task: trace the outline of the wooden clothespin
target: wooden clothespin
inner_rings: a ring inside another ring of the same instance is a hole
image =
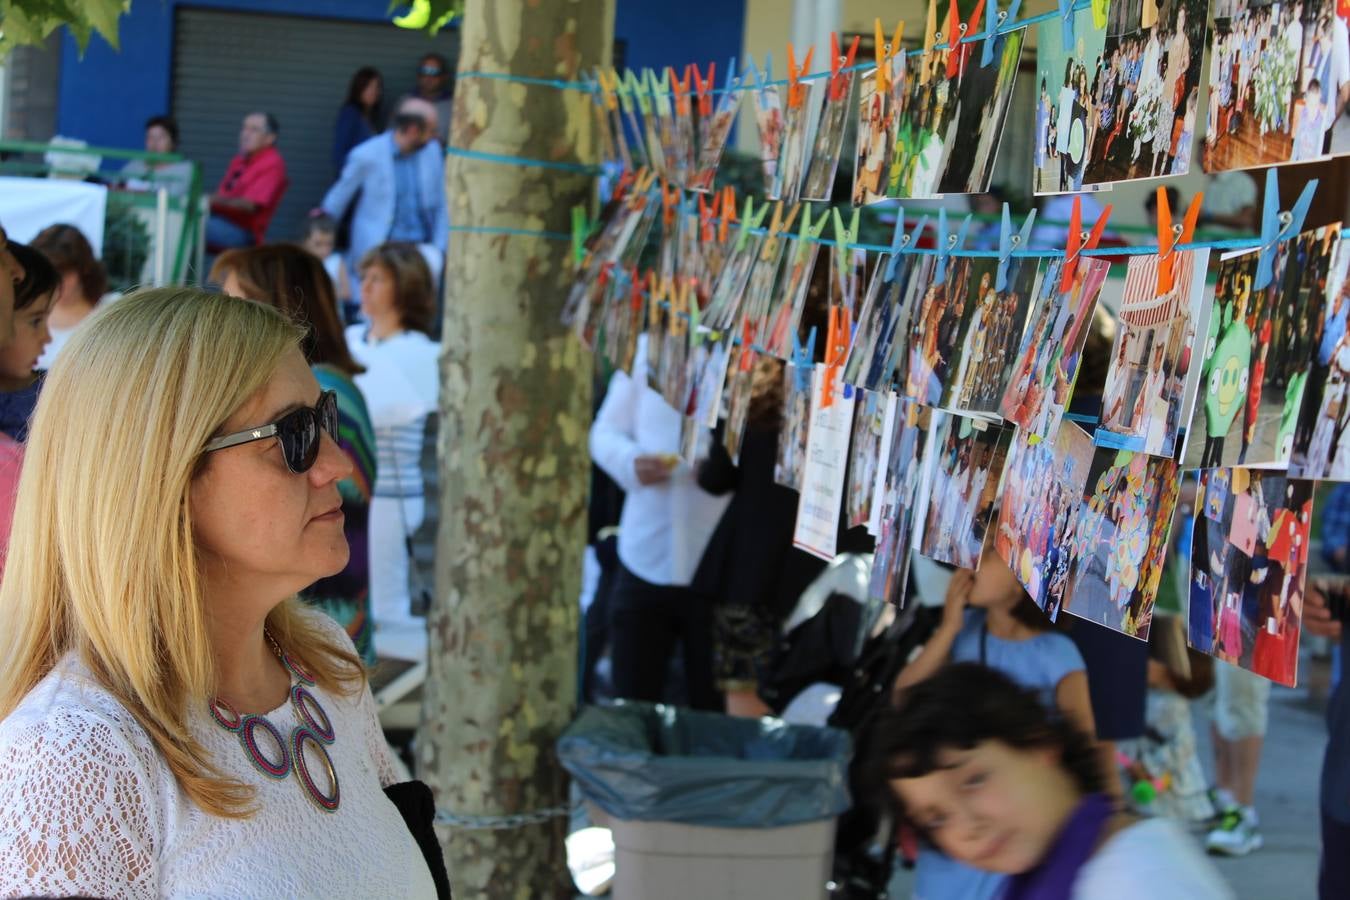
[[[1002,207],[1002,221],[1000,229],[999,252],[999,261],[997,269],[995,290],[1002,293],[1007,287],[1007,274],[1011,257],[1014,251],[1028,244],[1037,214],[1035,207],[1031,210],[1018,233],[1014,234],[1012,230],[1009,206],[1005,201]]]
[[[1301,230],[1318,183],[1316,178],[1307,183],[1291,211],[1279,211],[1280,206],[1276,168],[1269,168],[1267,176],[1261,231],[1260,255],[1253,289],[1261,291],[1273,280],[1273,268],[1277,253],[1277,244],[1297,235]]]
[[[1013,0],[1008,10],[997,10],[995,15],[989,17],[987,30],[984,34],[984,40],[982,49],[981,66],[986,67],[992,63],[997,49],[1001,47],[1003,42],[1003,36],[998,30],[1010,19],[1015,20],[1023,0]],[[997,0],[994,0],[996,9]]]
[[[943,38],[937,27],[937,0],[930,0],[927,12],[923,46],[925,55],[933,50]],[[922,74],[920,79],[926,82],[927,76]],[[926,65],[920,68],[926,70]]]
[[[1072,208],[1065,259],[1061,273],[1059,291],[1063,294],[1071,289],[1081,256],[1082,251],[1095,249],[1104,231],[1112,209],[1112,205],[1107,205],[1089,233],[1082,231],[1081,197],[1075,194]]]
[[[711,117],[713,108],[713,100],[712,91],[715,85],[715,62],[709,64],[706,79],[700,72],[696,65],[690,63],[688,70],[692,73],[697,101],[697,106],[700,117]],[[734,57],[733,59],[733,72],[734,70]]]
[[[718,229],[718,242],[725,245],[730,225],[738,221],[736,212],[735,191],[733,186],[725,185],[722,192],[722,203],[721,216]]]
[[[851,84],[851,70],[860,41],[860,35],[855,35],[852,43],[846,55],[841,56],[840,51],[837,32],[831,32],[831,39],[832,56],[831,61],[831,75],[829,83],[829,95],[831,100],[838,101],[844,99],[845,92]]]
[[[1073,51],[1075,46],[1075,24],[1074,20],[1076,0],[1057,0],[1061,26],[1062,42],[1063,50],[1067,53]]]
[[[1198,193],[1193,197],[1182,222],[1174,225],[1165,187],[1159,187],[1156,194],[1157,206],[1158,261],[1156,287],[1156,294],[1160,296],[1172,292],[1175,285],[1176,244],[1188,242],[1192,239],[1201,208],[1203,193]]]
[[[952,52],[947,59],[948,77],[959,77],[963,74],[972,49],[972,44],[962,42],[966,35],[973,34],[976,30],[985,5],[985,0],[978,0],[970,18],[967,22],[956,24],[956,33],[950,40]],[[954,19],[958,14],[956,0],[952,0],[951,13]]]
[[[795,329],[791,334],[792,342],[791,358],[790,362],[793,368],[796,388],[799,392],[809,392],[814,365],[814,347],[816,340],[817,328],[812,326],[804,343],[800,339]]]
[[[654,169],[643,167],[638,172],[633,183],[633,196],[638,197],[644,197],[649,193],[656,181],[657,177],[657,173]]]
[[[910,232],[906,233],[905,228],[905,215],[903,207],[896,207],[897,220],[890,247],[891,256],[885,272],[885,281],[889,283],[894,281],[899,269],[899,264],[902,256],[912,252],[917,243],[927,223],[927,214],[921,216],[916,224]]]
[[[852,330],[850,310],[842,306],[832,306],[829,311],[829,318],[825,358],[825,368],[821,386],[821,408],[828,408],[833,405],[836,393],[840,370],[846,362],[850,347]]]
[[[945,283],[947,274],[947,261],[949,256],[963,245],[967,234],[971,219],[969,214],[964,218],[957,234],[949,234],[948,229],[945,208],[939,208],[937,254],[937,261],[933,276],[933,282],[939,284]]]
[[[773,258],[777,248],[777,243],[785,232],[791,229],[802,206],[802,203],[793,203],[784,217],[784,206],[782,201],[776,201],[765,241],[761,249],[761,259]]]
[[[796,65],[793,45],[789,42],[788,49],[788,81],[789,87],[787,99],[787,108],[797,108],[804,102],[808,91],[807,86],[801,83],[801,78],[809,73],[811,61],[815,47],[809,48],[799,69]]]

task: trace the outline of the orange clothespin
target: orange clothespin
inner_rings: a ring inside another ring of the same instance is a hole
[[[697,96],[698,108],[700,117],[708,117],[712,115],[713,109],[713,102],[712,91],[715,85],[715,62],[709,64],[708,71],[706,78],[701,75],[697,66],[690,63]]]
[[[850,310],[842,306],[832,306],[829,311],[829,317],[825,358],[825,368],[821,388],[821,408],[829,408],[834,402],[839,374],[847,359],[852,331]]]
[[[877,69],[875,73],[876,93],[880,95],[889,92],[893,83],[891,62],[897,53],[901,52],[901,38],[903,33],[904,23],[903,19],[898,23],[893,40],[889,43],[885,42],[885,36],[880,18],[878,16],[875,20],[875,40]]]
[[[683,79],[681,79],[672,66],[667,69],[670,82],[671,93],[674,103],[676,114],[682,116],[689,115],[692,109],[689,91],[692,82],[690,69],[692,65],[686,65]]]
[[[644,293],[643,284],[653,277],[653,273],[649,269],[647,277],[640,276],[635,265],[630,271],[630,308],[634,313],[641,309],[644,299]]]
[[[976,33],[985,5],[985,0],[978,0],[970,18],[967,23],[958,25],[958,34],[953,37],[953,48],[956,52],[948,59],[949,78],[952,74],[952,62],[955,58],[957,76],[963,75],[972,50],[973,43],[959,43],[965,36]],[[953,0],[952,10],[954,16],[956,12],[956,4]]]
[[[852,43],[846,55],[841,57],[837,32],[831,32],[831,76],[829,84],[830,99],[837,101],[843,99],[844,93],[851,82],[844,71],[852,67],[860,41],[860,35],[855,35]]]
[[[805,100],[807,92],[806,86],[800,83],[800,79],[808,73],[815,47],[809,48],[800,68],[796,67],[793,44],[789,43],[788,48],[788,80],[789,86],[787,100],[788,108],[798,108]]]
[[[721,243],[726,243],[730,225],[739,222],[734,186],[726,185],[723,190],[723,198],[721,219],[719,224],[718,239]]]
[[[1193,235],[1201,208],[1202,193],[1197,193],[1192,200],[1182,222],[1174,225],[1165,187],[1158,187],[1157,192],[1158,259],[1156,293],[1160,296],[1172,292],[1175,285],[1176,244],[1190,242]]]
[[[706,243],[713,240],[715,233],[714,223],[721,209],[723,196],[720,192],[713,195],[710,203],[708,199],[708,194],[698,193],[699,220],[700,226],[700,241]]]
[[[1081,197],[1076,195],[1073,202],[1065,260],[1061,274],[1059,289],[1061,293],[1069,291],[1072,286],[1082,251],[1095,249],[1105,228],[1112,209],[1112,205],[1107,205],[1090,232],[1081,232]]]
[[[676,215],[682,199],[682,191],[678,185],[670,186],[663,177],[661,183],[663,214],[662,222],[667,229],[672,228],[676,220]]]
[[[741,340],[741,350],[738,368],[740,372],[750,372],[753,368],[758,353],[755,349],[756,335],[756,328],[750,317],[744,316],[743,321]]]

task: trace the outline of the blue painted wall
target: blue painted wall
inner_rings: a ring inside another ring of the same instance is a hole
[[[171,95],[174,10],[178,0],[135,0],[120,26],[120,53],[95,36],[82,59],[68,34],[63,41],[58,130],[61,135],[82,138],[97,146],[141,147],[143,120],[168,108]],[[659,3],[652,0],[617,0],[616,38],[625,44],[626,64],[632,67],[663,67],[717,61],[719,82],[731,56],[739,56],[743,39],[745,0],[686,0],[676,3]],[[192,6],[370,21],[385,19],[387,0],[205,0]]]

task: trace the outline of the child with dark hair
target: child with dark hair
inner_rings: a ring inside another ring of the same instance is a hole
[[[1141,819],[1125,811],[1105,793],[1098,752],[1091,737],[1062,714],[1047,708],[1037,692],[986,666],[955,664],[901,693],[898,709],[885,711],[874,724],[872,770],[876,782],[884,782],[897,814],[953,860],[1007,877],[1006,900],[1113,900],[1146,896],[1153,900],[1207,900],[1234,895],[1176,824],[1164,819]],[[965,893],[925,893],[920,885],[916,897],[968,897]]]
[[[14,321],[15,329],[14,339],[0,348],[0,431],[22,444],[26,441],[29,422],[40,393],[45,372],[38,369],[38,362],[51,338],[47,322],[61,282],[56,269],[41,252],[29,246],[11,242],[8,247],[24,270],[24,278],[15,285]]]
[[[1048,618],[1030,597],[990,542],[986,545],[979,570],[956,570],[948,587],[941,623],[920,654],[902,670],[896,681],[896,701],[903,703],[908,691],[932,678],[940,677],[950,663],[978,663],[1009,677],[1084,735],[1096,734],[1083,659],[1070,638],[1054,630]],[[927,846],[920,851],[917,863],[915,897],[925,898],[961,897],[965,900],[991,900],[1002,892],[1005,879],[988,867],[976,868],[964,859]]]

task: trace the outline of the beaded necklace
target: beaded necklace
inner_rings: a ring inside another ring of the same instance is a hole
[[[294,771],[306,797],[324,812],[335,812],[340,804],[340,789],[336,770],[326,748],[335,741],[335,733],[331,719],[309,688],[315,686],[316,680],[285,653],[266,629],[265,635],[278,658],[293,678],[288,697],[302,723],[293,728],[287,741],[280,730],[263,715],[255,714],[240,715],[225,699],[214,697],[210,704],[211,717],[223,729],[237,735],[252,765],[266,777],[282,781]],[[324,765],[331,788],[330,794],[323,792],[311,773],[305,755],[306,746],[312,747]],[[259,731],[271,740],[275,750],[271,758],[261,750],[257,739]]]

